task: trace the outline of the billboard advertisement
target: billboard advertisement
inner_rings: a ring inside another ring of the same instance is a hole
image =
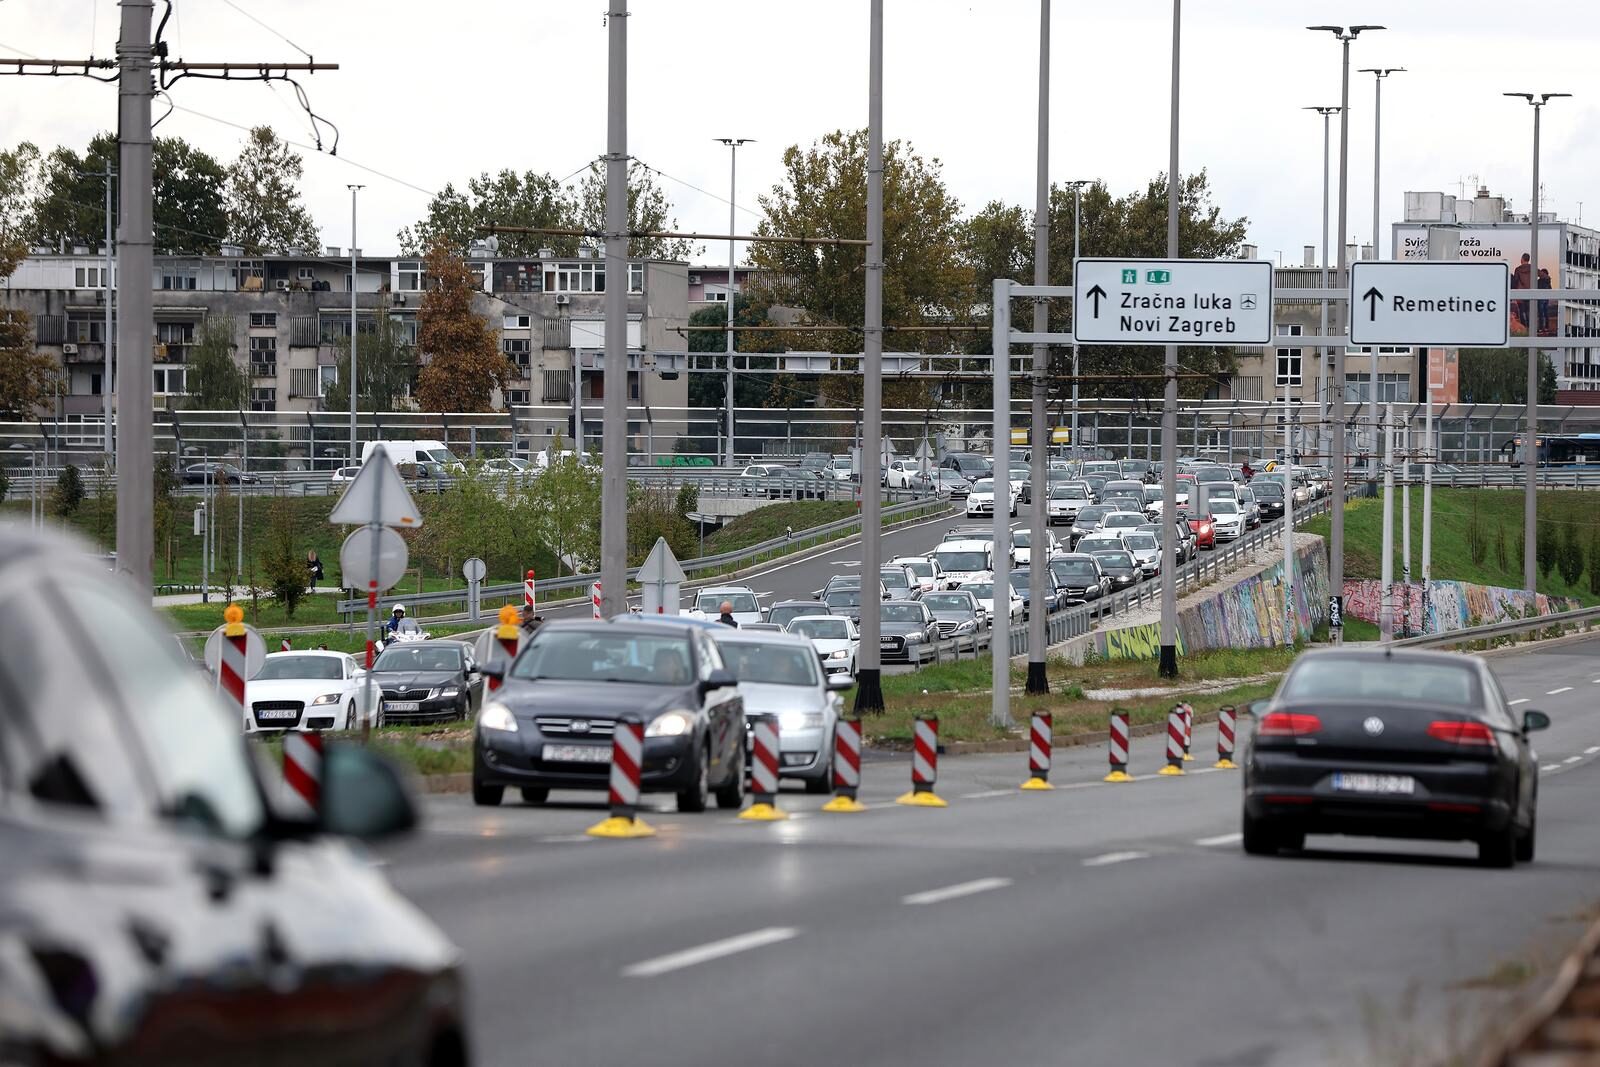
[[[1511,290],[1535,288],[1560,288],[1564,238],[1564,226],[1544,223],[1539,229],[1539,262],[1535,268],[1530,256],[1531,234],[1529,226],[1481,224],[1449,227],[1461,236],[1456,258],[1466,262],[1505,262],[1511,270]],[[1395,259],[1405,261],[1428,259],[1429,227],[1424,224],[1400,224],[1394,226]],[[1557,301],[1538,301],[1533,322],[1539,336],[1556,337],[1561,331]],[[1527,337],[1531,333],[1527,302],[1512,300],[1509,306],[1511,336]]]
[[[1426,349],[1428,364],[1428,387],[1433,403],[1437,405],[1452,405],[1459,402],[1459,377],[1458,354],[1455,349]]]

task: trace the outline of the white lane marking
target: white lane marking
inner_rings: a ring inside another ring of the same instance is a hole
[[[1593,755],[1600,752],[1600,746],[1592,746],[1584,749],[1584,755]]]
[[[1569,686],[1562,687],[1548,691],[1546,695],[1557,695],[1571,691],[1573,687]]]
[[[625,977],[653,977],[791,939],[798,935],[798,929],[789,927],[769,927],[633,964],[622,969],[621,974]]]
[[[1583,757],[1581,756],[1574,756],[1565,759],[1562,763],[1569,764],[1579,763]]]
[[[1600,684],[1600,678],[1597,678],[1592,680],[1593,685],[1594,684]]]
[[[1216,836],[1196,839],[1193,844],[1204,847],[1215,847],[1233,844],[1242,840],[1242,833],[1236,832]]]
[[[1558,764],[1547,764],[1541,766],[1541,770],[1546,771],[1551,771],[1559,769],[1560,765]]]
[[[1018,790],[989,790],[959,795],[958,799],[979,799],[1013,795]]]
[[[1509,706],[1515,706],[1529,702],[1530,698],[1521,698],[1509,701]]]
[[[1083,867],[1100,867],[1148,858],[1149,853],[1138,851],[1126,851],[1109,853],[1083,860]]]
[[[1010,878],[990,877],[904,896],[901,903],[908,905],[921,905],[932,904],[1009,886],[1013,884]]]

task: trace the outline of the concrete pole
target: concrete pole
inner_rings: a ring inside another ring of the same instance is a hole
[[[1074,340],[1072,346],[1072,399],[1071,424],[1069,433],[1071,454],[1074,459],[1079,458],[1079,372],[1079,348],[1074,332]],[[1075,275],[1076,263],[1080,255],[1081,209],[1081,188],[1084,182],[1080,180],[1073,183],[1074,195],[1074,223],[1073,270]],[[1075,321],[1076,311],[1074,307],[1073,312]]]
[[[117,569],[141,596],[151,595],[153,556],[152,306],[153,230],[152,220],[151,31],[153,0],[122,0],[120,34],[117,47],[120,73],[118,85],[120,208],[117,343],[122,372],[117,379],[117,454],[124,461],[117,463]]]
[[[1323,204],[1321,231],[1321,286],[1325,291],[1329,285],[1328,265],[1329,261],[1330,149],[1330,118],[1341,109],[1326,107],[1311,108],[1322,115],[1324,128]],[[1319,362],[1319,380],[1321,384],[1318,413],[1319,423],[1319,454],[1324,458],[1328,456],[1331,436],[1328,425],[1329,384],[1331,377],[1330,347],[1325,341],[1321,347],[1321,358]],[[1320,303],[1320,332],[1325,338],[1328,334],[1328,303],[1325,297]]]
[[[1375,71],[1373,210],[1373,230],[1372,249],[1374,258],[1382,258],[1379,252],[1380,210],[1380,190],[1381,102],[1381,91],[1385,71]],[[1372,345],[1369,363],[1369,422],[1374,428],[1374,435],[1378,432],[1379,345]],[[1374,436],[1373,458],[1376,462],[1378,437]]]
[[[732,235],[736,234],[736,155],[738,147],[750,140],[743,138],[719,138],[718,140],[730,148],[729,240],[726,321],[727,325],[726,346],[725,400],[726,412],[726,456],[723,464],[729,467],[734,466],[734,368],[735,336],[734,332],[736,243]]]
[[[1172,29],[1168,187],[1167,258],[1177,259],[1179,254],[1179,148],[1181,0],[1173,0]],[[1178,354],[1176,345],[1166,345],[1164,364],[1165,380],[1162,419],[1162,459],[1163,521],[1170,523],[1176,515],[1177,401]],[[1161,538],[1161,570],[1159,674],[1163,677],[1176,677],[1178,672],[1176,646],[1177,624],[1175,539],[1168,529]]]
[[[103,290],[105,307],[103,376],[102,387],[105,425],[104,436],[104,448],[109,462],[115,466],[115,439],[113,425],[114,354],[113,269],[113,179],[116,174],[107,160],[105,175],[105,256]]]
[[[1346,480],[1346,412],[1344,378],[1346,343],[1342,340],[1334,346],[1331,372],[1333,392],[1332,433],[1330,460],[1332,501],[1329,545],[1330,573],[1329,589],[1332,596],[1342,597],[1344,577],[1344,523]],[[1338,188],[1337,263],[1336,283],[1348,292],[1347,248],[1344,236],[1347,230],[1349,141],[1348,132],[1349,60],[1352,36],[1340,33],[1342,50],[1340,115],[1341,123],[1341,163]],[[1341,304],[1336,333],[1343,333],[1348,324],[1348,309]],[[1330,640],[1335,645],[1342,643],[1342,627],[1330,627]]]
[[[1393,554],[1394,544],[1394,498],[1392,405],[1386,405],[1380,430],[1383,441],[1383,488],[1380,578],[1380,608],[1379,617],[1380,639],[1385,642],[1392,641],[1394,636]]]
[[[1531,592],[1537,589],[1537,420],[1540,350],[1531,346],[1528,350],[1524,444],[1524,547],[1523,588]],[[1539,261],[1539,213],[1540,129],[1543,100],[1531,101],[1534,108],[1532,177],[1530,220],[1530,269],[1526,319],[1530,338],[1537,339],[1539,323],[1537,293]]]
[[[993,283],[993,474],[994,503],[992,528],[993,552],[992,604],[990,644],[992,661],[991,687],[992,691],[991,721],[995,726],[1005,728],[1013,725],[1009,697],[1010,583],[1009,572],[1010,532],[1007,502],[1009,490],[1010,390],[1009,352],[1011,281],[996,278]],[[1030,546],[1030,556],[1039,554],[1040,545]],[[863,635],[863,654],[866,649]]]
[[[1047,582],[1048,557],[1045,548],[1047,532],[1048,466],[1046,461],[1050,442],[1046,396],[1049,368],[1048,345],[1033,345],[1032,412],[1031,416],[1033,448],[1030,457],[1031,505],[1029,583],[1031,605],[1029,623],[1029,658],[1025,692],[1029,694],[1048,694],[1046,621],[1048,612],[1042,598]],[[1050,49],[1050,0],[1040,0],[1040,40],[1036,192],[1034,231],[1034,284],[1048,285],[1049,245],[1049,202],[1048,145]],[[1034,298],[1033,330],[1041,333],[1049,331],[1048,304],[1046,298]]]
[[[627,528],[626,499],[627,454],[627,283],[628,268],[627,139],[627,14],[625,0],[609,0],[608,123],[606,166],[605,252],[608,281],[605,297],[604,421],[602,439],[602,518],[601,545],[602,617],[626,614]]]
[[[361,462],[358,445],[357,418],[359,393],[357,367],[357,263],[356,259],[357,239],[357,193],[365,186],[351,183],[348,187],[351,193],[350,304],[350,334],[348,380],[347,384],[350,404],[350,436],[349,463],[354,464]]]
[[[869,143],[868,150],[866,287],[864,297],[864,371],[860,476],[862,536],[862,612],[855,710],[857,714],[877,714],[884,709],[880,671],[880,647],[881,621],[878,602],[870,596],[881,570],[881,492],[877,475],[882,450],[883,240],[883,0],[871,0],[869,40]]]
[[[1293,446],[1290,419],[1290,388],[1286,377],[1284,392],[1284,460],[1282,465],[1285,500],[1283,519],[1285,626],[1284,644],[1291,647],[1295,642],[1295,607],[1294,578],[1295,572],[1293,490]],[[1271,358],[1275,364],[1276,351],[1274,347]]]

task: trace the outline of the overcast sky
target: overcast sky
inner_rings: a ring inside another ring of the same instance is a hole
[[[1473,0],[1191,0],[1184,11],[1181,170],[1208,169],[1222,211],[1250,219],[1249,238],[1267,256],[1298,263],[1301,245],[1320,242],[1322,120],[1302,106],[1339,103],[1339,46],[1330,34],[1305,31],[1307,23],[1386,22],[1388,31],[1362,36],[1352,47],[1349,236],[1372,239],[1373,77],[1354,68],[1406,66],[1384,85],[1383,222],[1400,221],[1406,189],[1470,194],[1475,180],[1525,210],[1530,192],[1531,108],[1500,96],[1506,89],[1574,92],[1545,111],[1542,172],[1549,208],[1600,223],[1599,21],[1593,0],[1540,0],[1535,6]],[[178,109],[158,127],[230,160],[246,126],[266,123],[307,148],[304,194],[327,244],[349,245],[349,182],[362,182],[360,244],[368,252],[393,252],[396,230],[421,216],[430,192],[481,171],[512,167],[568,176],[605,151],[606,41],[603,0],[179,0],[168,33],[172,56],[193,60],[303,60],[294,45],[342,68],[304,80],[314,109],[340,128],[338,157],[313,152],[309,124],[289,87],[183,81],[171,91]],[[867,0],[631,0],[629,153],[661,171],[682,228],[721,233],[727,225],[728,152],[713,137],[756,138],[739,152],[740,231],[750,229],[787,146],[867,122]],[[884,133],[942,161],[947,185],[971,212],[993,198],[1031,206],[1034,200],[1038,0],[887,0]],[[1170,5],[1057,1],[1054,12],[1050,177],[1103,179],[1116,194],[1135,189],[1167,165]],[[0,139],[82,147],[95,131],[115,128],[115,87],[78,78],[0,81]],[[0,0],[0,56],[111,56],[119,17],[114,0]],[[1338,120],[1333,125],[1334,186],[1337,190]],[[726,245],[716,245],[702,258],[721,262]]]

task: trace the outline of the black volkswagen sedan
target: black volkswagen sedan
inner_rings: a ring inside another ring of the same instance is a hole
[[[1488,664],[1480,658],[1444,652],[1340,650],[1310,651],[1296,660],[1273,698],[1251,707],[1257,721],[1244,769],[1243,848],[1259,856],[1302,847],[1306,833],[1474,841],[1482,864],[1502,868],[1533,860],[1539,768],[1528,735],[1549,725],[1548,716],[1533,710],[1514,717]]]
[[[449,640],[391,644],[374,660],[373,681],[380,690],[379,720],[386,723],[408,721],[430,722],[467,718],[477,704],[481,693],[482,678],[468,646]]]
[[[482,709],[474,729],[472,792],[476,805],[499,805],[506,787],[518,788],[527,803],[543,804],[552,789],[607,790],[615,722],[622,713],[636,713],[646,725],[641,791],[675,793],[679,811],[705,811],[711,792],[723,808],[741,807],[744,793],[744,708],[737,681],[704,628],[683,623],[618,617],[607,621],[563,620],[547,623],[525,646],[504,676],[504,683]]]

